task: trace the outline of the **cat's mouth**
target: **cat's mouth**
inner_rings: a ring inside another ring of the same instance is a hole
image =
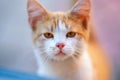
[[[65,56],[66,54],[62,51],[61,50],[54,56]]]
[[[53,59],[59,61],[63,61],[69,58],[70,57],[72,56],[70,55],[68,55],[64,50],[60,50],[55,54],[53,55],[55,56],[52,56]]]
[[[62,51],[59,51],[59,52],[55,54],[53,58],[56,60],[61,61],[62,59],[62,61],[68,58],[67,54]]]

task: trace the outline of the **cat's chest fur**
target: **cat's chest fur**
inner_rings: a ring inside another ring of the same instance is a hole
[[[39,58],[39,60],[37,56],[40,54],[35,51],[35,54],[37,58],[38,63],[41,63],[39,64],[38,65],[38,75],[43,76],[58,78],[62,78],[66,80],[95,80],[93,79],[94,77],[94,72],[93,68],[89,55],[86,53],[80,57],[80,59],[76,61],[73,61],[73,59],[68,59],[67,61],[63,61],[59,62],[55,61],[52,62],[52,61],[48,63],[43,64],[42,59]]]

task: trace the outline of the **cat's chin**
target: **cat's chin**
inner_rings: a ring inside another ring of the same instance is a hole
[[[54,60],[59,61],[63,61],[68,59],[69,57],[70,59],[70,56],[63,53],[59,54],[56,54],[53,58]]]

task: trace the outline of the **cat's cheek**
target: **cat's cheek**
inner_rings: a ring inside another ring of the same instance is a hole
[[[42,42],[38,40],[35,42],[35,46],[38,48],[42,48],[44,43],[45,42]]]
[[[62,51],[64,52],[62,53],[64,53],[68,56],[72,55],[74,53],[72,47],[69,46],[71,45],[66,45],[66,47],[64,47]]]
[[[75,48],[76,44],[78,44],[76,39],[74,38],[70,38],[72,39],[68,39],[67,42],[66,46],[64,50],[65,53],[69,55],[71,55],[75,53]]]
[[[44,43],[46,52],[50,57],[51,55],[51,57],[55,55],[58,51],[55,46],[55,42],[52,40],[46,40]]]

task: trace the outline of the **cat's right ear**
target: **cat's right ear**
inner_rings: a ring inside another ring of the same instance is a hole
[[[37,21],[41,21],[46,14],[47,16],[47,10],[36,0],[28,0],[27,7],[28,14],[29,20],[29,22],[32,28],[32,30],[35,30],[36,28],[36,23]]]

